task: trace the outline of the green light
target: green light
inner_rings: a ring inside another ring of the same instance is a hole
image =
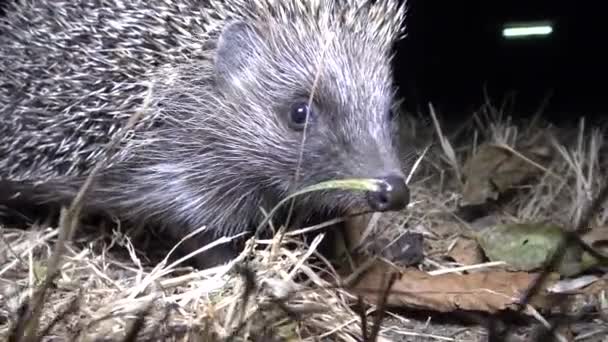
[[[534,26],[532,25],[530,26],[508,27],[503,29],[503,37],[510,38],[524,37],[535,36],[547,36],[553,32],[552,26],[548,25],[542,25]]]

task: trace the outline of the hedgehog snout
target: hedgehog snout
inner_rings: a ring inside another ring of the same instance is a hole
[[[380,190],[368,193],[367,198],[368,204],[372,210],[381,212],[388,211],[396,211],[404,209],[409,204],[410,198],[410,193],[403,177],[399,175],[388,175],[388,176],[376,178],[380,181]]]

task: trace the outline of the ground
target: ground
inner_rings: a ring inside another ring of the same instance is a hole
[[[363,341],[362,325],[368,326],[366,337],[372,336],[377,312],[384,312],[377,341],[498,341],[500,336],[509,341],[530,341],[552,323],[561,322],[552,336],[559,341],[608,341],[608,286],[602,261],[583,267],[581,253],[574,255],[565,268],[554,269],[534,300],[518,312],[517,299],[533,283],[547,254],[560,234],[543,227],[557,224],[569,232],[582,225],[587,245],[599,251],[608,239],[605,205],[590,213],[587,209],[602,192],[605,149],[601,132],[582,123],[576,131],[571,127],[550,127],[541,121],[511,122],[506,115],[488,103],[466,123],[456,127],[439,120],[417,121],[408,128],[417,135],[407,142],[417,151],[404,157],[413,168],[411,181],[412,203],[402,212],[363,217],[348,222],[362,242],[364,253],[345,263],[331,266],[316,254],[317,239],[308,247],[299,242],[297,234],[285,234],[282,239],[249,241],[259,249],[244,251],[239,258],[226,265],[198,272],[174,259],[163,259],[170,251],[124,233],[124,226],[107,229],[79,226],[73,242],[61,249],[64,233],[70,228],[69,212],[60,225],[38,224],[25,230],[20,227],[2,227],[0,258],[0,335],[14,342],[37,327],[44,340],[133,340],[128,331],[136,332],[139,340],[177,340],[186,336],[195,341],[227,340],[232,334],[235,341]],[[402,240],[405,231],[409,256],[398,259],[373,259],[365,252],[375,245],[365,241]],[[377,301],[385,292],[381,286],[389,269],[400,273],[385,304]],[[370,232],[366,230],[370,218],[379,219]],[[40,315],[28,316],[29,309],[41,308]],[[60,270],[56,278],[50,277],[55,266]],[[357,306],[357,293],[366,307]],[[362,287],[376,289],[373,293],[362,291]],[[294,242],[297,246],[288,248],[286,242]],[[61,263],[53,258],[61,252]],[[525,222],[530,229],[519,230]]]

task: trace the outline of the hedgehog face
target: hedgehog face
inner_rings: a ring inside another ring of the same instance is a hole
[[[270,24],[255,29],[243,23],[234,23],[227,26],[220,37],[216,60],[218,83],[228,98],[238,103],[233,106],[250,114],[242,115],[241,131],[264,133],[264,137],[250,137],[257,145],[251,149],[265,151],[273,158],[264,158],[263,175],[267,178],[262,180],[283,194],[293,189],[294,177],[299,166],[297,183],[299,187],[333,179],[358,178],[373,178],[386,180],[394,191],[374,197],[359,192],[337,191],[313,195],[306,202],[318,208],[342,211],[373,209],[401,209],[409,199],[396,143],[393,104],[394,95],[390,66],[390,46],[365,30],[355,31],[339,26],[330,34],[312,26],[304,33],[298,24]],[[259,156],[254,153],[246,164],[260,164]]]

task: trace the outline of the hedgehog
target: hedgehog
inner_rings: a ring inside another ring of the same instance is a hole
[[[195,0],[72,0],[68,1],[18,0],[9,6],[0,22],[0,164],[1,204],[28,203],[39,205],[64,205],[71,201],[112,140],[136,111],[145,112],[118,150],[97,175],[83,205],[86,213],[105,213],[124,221],[164,229],[177,239],[201,227],[207,227],[190,245],[192,249],[219,237],[252,231],[264,217],[264,212],[297,189],[331,179],[370,178],[382,180],[386,186],[375,192],[364,193],[344,190],[320,191],[298,197],[294,205],[295,222],[314,222],[362,210],[387,211],[403,210],[410,200],[398,136],[399,100],[392,76],[393,45],[404,36],[405,2],[348,0],[233,0],[204,2]],[[231,246],[211,250],[197,261],[202,268],[219,264],[234,256],[239,248]],[[284,210],[275,217],[285,218]]]

